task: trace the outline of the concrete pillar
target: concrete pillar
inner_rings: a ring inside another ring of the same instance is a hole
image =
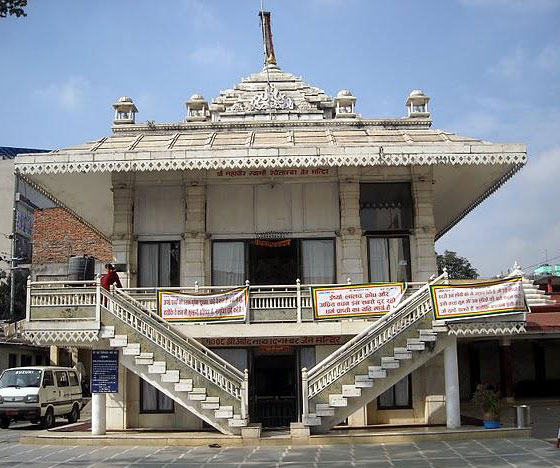
[[[428,281],[430,276],[437,273],[437,266],[435,250],[435,238],[436,230],[433,211],[433,187],[432,183],[433,175],[431,166],[416,166],[412,168],[413,183],[412,187],[414,203],[414,209],[415,223],[414,236],[411,240],[411,251],[413,259],[413,281]]]
[[[354,283],[361,283],[367,280],[367,276],[364,271],[364,265],[362,251],[362,233],[360,217],[359,197],[360,191],[359,176],[359,172],[358,168],[339,168],[340,225],[340,240],[338,245],[340,248],[340,261],[338,271],[338,282],[345,282],[349,278]]]
[[[461,427],[460,408],[460,396],[458,370],[457,347],[457,338],[454,336],[450,336],[450,344],[445,348],[444,353],[445,386],[446,404],[446,413],[447,427],[450,429],[455,429]]]
[[[91,425],[92,435],[102,435],[106,434],[106,393],[92,393],[92,416]]]
[[[207,248],[207,243],[205,227],[206,207],[206,187],[203,174],[195,171],[189,174],[185,182],[186,222],[181,255],[181,284],[185,286],[193,286],[197,280],[200,285],[205,285],[205,256]]]
[[[136,286],[137,256],[137,244],[134,238],[133,216],[134,196],[134,179],[132,174],[124,173],[112,173],[112,180],[113,202],[113,229],[112,240],[113,256],[116,263],[123,263],[127,265],[127,273],[119,273],[120,278],[124,287],[131,287]]]
[[[49,355],[50,365],[53,366],[58,366],[59,364],[59,350],[58,346],[52,344],[49,348]]]
[[[511,344],[511,339],[508,337],[502,337],[500,340],[499,355],[500,353],[500,391],[503,397],[504,397],[509,401],[513,401],[513,368]]]

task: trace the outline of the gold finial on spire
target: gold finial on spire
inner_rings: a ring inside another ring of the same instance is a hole
[[[267,11],[260,11],[259,14],[261,21],[261,25],[263,33],[263,38],[265,50],[266,58],[266,65],[276,65],[277,63],[275,55],[272,36],[270,16],[271,16],[271,13]]]

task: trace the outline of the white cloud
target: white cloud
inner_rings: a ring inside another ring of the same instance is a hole
[[[219,27],[221,27],[223,23],[222,21],[209,6],[209,3],[201,0],[184,0],[183,2],[184,10],[190,25],[198,31],[204,31],[213,32]]]
[[[219,44],[213,44],[211,45],[204,45],[194,50],[189,56],[190,59],[195,62],[203,65],[220,66],[225,66],[230,65],[234,62],[235,56],[232,50],[226,48]]]
[[[492,8],[494,7],[520,11],[532,11],[539,12],[548,11],[556,8],[560,6],[560,0],[459,0],[462,5],[469,7],[477,7]]]
[[[518,47],[510,54],[503,57],[490,69],[490,73],[498,78],[510,81],[514,80],[518,80],[522,77],[527,65],[527,55],[524,49]]]
[[[91,86],[90,82],[85,77],[75,76],[68,79],[62,82],[50,84],[44,88],[37,90],[37,94],[44,99],[52,102],[56,105],[64,110],[72,112],[78,110],[83,106]]]
[[[542,50],[537,56],[535,61],[537,66],[545,70],[556,71],[560,70],[560,46],[555,46],[549,45]]]

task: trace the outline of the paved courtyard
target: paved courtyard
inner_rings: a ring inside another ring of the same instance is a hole
[[[187,447],[145,447],[21,445],[18,437],[37,431],[25,425],[19,425],[7,430],[0,430],[0,468],[6,467],[61,468],[67,467],[164,468],[185,467],[248,468],[283,467],[287,468],[384,467],[405,468],[428,467],[434,468],[489,467],[521,467],[525,468],[560,467],[560,452],[548,442],[536,439],[505,439],[474,441],[426,442],[395,444],[339,446],[294,446],[233,448]]]

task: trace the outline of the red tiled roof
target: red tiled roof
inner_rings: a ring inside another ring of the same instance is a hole
[[[556,311],[552,312],[534,312],[527,315],[527,322],[526,329],[532,331],[541,330],[545,331],[560,330],[560,311]]]

